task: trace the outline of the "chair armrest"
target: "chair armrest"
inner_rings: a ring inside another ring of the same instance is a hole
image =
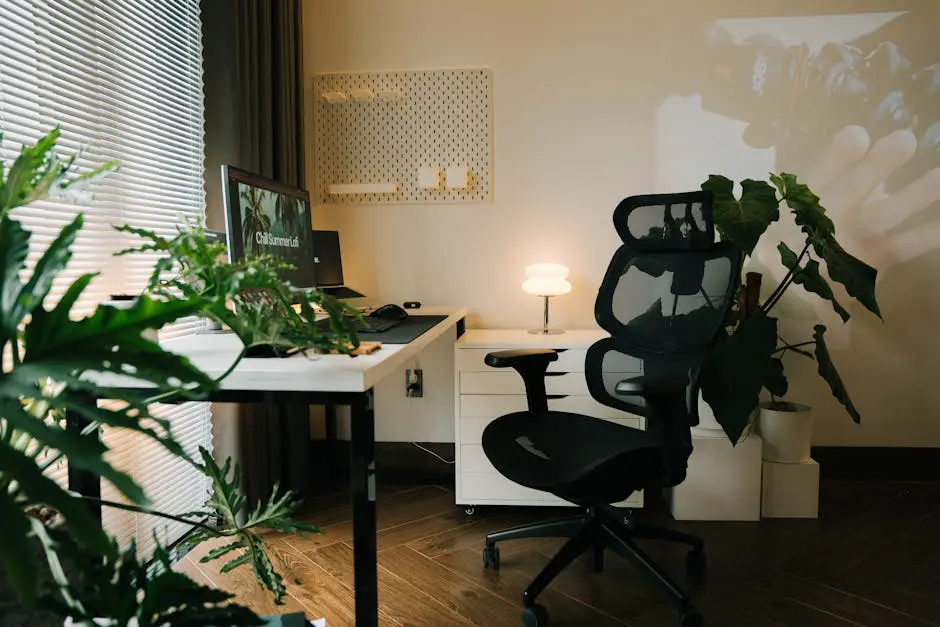
[[[549,363],[558,359],[558,355],[556,351],[552,349],[514,349],[489,353],[484,357],[484,363],[489,366],[499,368],[508,367],[519,368],[517,367],[529,368],[545,366]]]
[[[512,367],[519,373],[523,380],[526,392],[528,410],[532,412],[548,412],[548,402],[545,383],[545,377],[549,363],[558,360],[558,353],[552,349],[515,349],[488,353],[484,358],[484,363],[489,366],[497,368]]]
[[[645,377],[623,380],[617,383],[615,387],[615,392],[620,395],[629,396],[654,397],[659,396],[684,395],[688,384],[688,379],[681,377]]]

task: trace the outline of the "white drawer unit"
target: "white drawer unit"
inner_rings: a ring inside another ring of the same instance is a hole
[[[559,351],[559,358],[548,366],[552,376],[546,378],[547,394],[559,396],[548,400],[549,409],[585,414],[636,428],[644,428],[643,418],[604,405],[594,400],[588,392],[584,372],[585,355],[589,346],[608,335],[600,330],[572,330],[559,335],[535,335],[523,330],[497,330],[476,329],[466,331],[455,344],[455,410],[456,492],[457,504],[473,507],[479,505],[510,505],[565,506],[570,504],[550,494],[521,486],[499,474],[486,458],[481,445],[481,436],[487,424],[501,415],[527,409],[525,390],[521,376],[513,368],[491,368],[484,363],[485,354],[501,350],[535,348],[551,348]],[[638,492],[616,506],[635,508],[642,507],[644,494]]]

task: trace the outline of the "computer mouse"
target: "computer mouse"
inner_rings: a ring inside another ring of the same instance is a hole
[[[401,320],[408,317],[408,312],[397,304],[391,303],[382,306],[376,309],[369,314],[369,317],[391,320]]]

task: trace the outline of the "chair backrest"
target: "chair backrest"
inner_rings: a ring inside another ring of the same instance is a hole
[[[648,418],[646,428],[661,439],[666,464],[664,484],[675,485],[684,479],[687,460],[692,451],[690,427],[698,424],[699,372],[707,350],[728,318],[740,277],[740,253],[730,242],[715,242],[711,192],[691,192],[628,197],[619,203],[613,214],[613,223],[624,244],[614,254],[598,292],[594,314],[599,325],[611,335],[588,348],[585,366],[588,389],[597,402]],[[632,379],[651,380],[681,378],[684,387],[679,393],[653,400],[619,394],[614,390],[619,382]]]

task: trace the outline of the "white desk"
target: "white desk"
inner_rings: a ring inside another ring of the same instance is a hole
[[[401,367],[449,329],[456,326],[462,332],[466,310],[462,308],[422,307],[412,315],[448,315],[445,319],[407,344],[385,344],[373,354],[352,357],[347,355],[296,355],[285,358],[245,358],[220,384],[220,388],[203,400],[223,402],[267,402],[348,405],[351,410],[351,482],[353,518],[355,608],[356,624],[362,627],[376,627],[378,619],[377,566],[375,504],[374,422],[373,387],[384,377]],[[187,357],[197,367],[211,377],[221,376],[235,360],[241,349],[241,342],[233,334],[203,334],[162,343],[165,349]],[[100,479],[95,475],[69,469],[69,487],[87,496],[100,497]],[[149,385],[134,378],[117,375],[95,375],[92,379],[100,385],[115,388],[145,389]],[[83,417],[68,414],[67,419],[71,428],[79,427]]]

